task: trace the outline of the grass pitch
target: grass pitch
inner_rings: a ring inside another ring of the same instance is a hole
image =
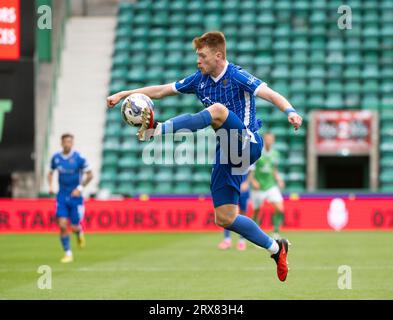
[[[209,299],[389,299],[393,299],[393,232],[287,232],[282,235],[288,237],[292,244],[288,257],[290,271],[286,282],[282,283],[277,279],[275,264],[266,251],[256,248],[249,243],[246,251],[238,252],[235,248],[225,251],[219,251],[216,246],[222,237],[222,233],[124,234],[87,234],[87,248],[78,250],[74,236],[72,242],[75,261],[69,265],[59,263],[62,253],[58,236],[53,234],[9,235],[0,235],[0,299]],[[351,267],[352,289],[340,290],[338,286],[338,267],[345,264]],[[37,272],[40,265],[49,265],[52,271],[52,289],[38,289],[37,282],[41,274]],[[238,236],[233,233],[232,238],[235,245]]]

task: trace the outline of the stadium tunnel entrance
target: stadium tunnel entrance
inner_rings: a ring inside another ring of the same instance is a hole
[[[370,188],[369,174],[370,160],[368,156],[353,156],[349,157],[337,156],[318,156],[318,176],[317,181],[318,185],[318,189],[366,189]]]

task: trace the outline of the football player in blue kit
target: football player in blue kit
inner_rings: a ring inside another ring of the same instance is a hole
[[[56,197],[56,214],[57,222],[60,228],[60,239],[64,251],[64,255],[60,262],[65,263],[73,262],[73,255],[71,250],[70,237],[68,231],[68,221],[70,221],[72,231],[76,234],[79,247],[83,248],[86,242],[80,222],[82,221],[84,213],[84,208],[82,192],[84,187],[92,180],[93,176],[91,169],[86,159],[80,153],[73,149],[74,139],[73,134],[66,133],[61,136],[61,141],[62,151],[54,154],[51,160],[50,171],[48,174],[49,190],[50,194],[54,194],[53,183],[53,174],[56,169],[58,172],[59,190]]]
[[[302,125],[302,118],[284,97],[270,88],[267,84],[238,66],[227,61],[226,56],[226,42],[224,34],[213,30],[193,39],[193,45],[196,51],[198,71],[191,75],[179,81],[163,85],[151,86],[120,92],[107,98],[107,107],[113,107],[122,99],[134,93],[142,93],[153,99],[159,99],[172,95],[183,93],[196,95],[206,108],[195,114],[186,114],[180,115],[161,123],[154,120],[154,113],[152,109],[146,107],[142,112],[142,123],[138,133],[139,140],[148,141],[155,136],[183,132],[195,131],[211,126],[216,131],[217,139],[216,157],[212,169],[211,183],[210,187],[215,211],[215,219],[217,225],[237,233],[257,245],[269,251],[277,266],[277,274],[280,281],[285,281],[288,273],[287,253],[289,243],[287,239],[275,240],[268,235],[249,217],[239,214],[238,209],[241,183],[245,180],[247,170],[261,155],[263,147],[263,141],[257,130],[261,127],[261,121],[256,119],[255,96],[259,97],[272,103],[287,116],[289,122],[296,130]]]

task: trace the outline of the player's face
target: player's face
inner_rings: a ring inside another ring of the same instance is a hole
[[[274,144],[274,140],[275,140],[273,135],[269,134],[265,134],[264,137],[264,144],[268,150],[269,148],[270,150],[270,147]]]
[[[196,54],[197,52],[197,64],[199,69],[201,70],[202,74],[210,74],[216,69],[217,65],[217,53],[213,51],[210,48],[206,47],[202,47],[204,48],[197,49]]]
[[[66,154],[70,152],[73,146],[73,138],[69,137],[62,139],[61,145],[63,149],[63,153]]]

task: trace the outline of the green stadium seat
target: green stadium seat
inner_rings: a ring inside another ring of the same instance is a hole
[[[193,181],[196,182],[204,182],[209,183],[211,178],[211,176],[210,172],[206,171],[196,171],[192,176]]]
[[[346,108],[354,108],[358,109],[360,105],[360,95],[358,94],[346,94],[344,99],[344,103]]]
[[[287,79],[289,76],[289,70],[288,66],[282,65],[275,67],[272,72],[272,77],[279,79]]]
[[[224,2],[223,2],[221,7],[224,11],[225,12],[237,12],[239,10],[240,6],[240,4],[238,0],[228,0]]]
[[[114,190],[115,190],[116,184],[114,181],[108,181],[102,180],[102,176],[101,179],[99,186],[100,184],[100,189],[103,190],[109,190],[112,194]]]
[[[194,183],[191,190],[193,194],[210,194],[210,184],[208,183]]]
[[[289,52],[280,52],[276,54],[275,54],[273,58],[274,64],[277,65],[284,64],[288,65],[289,64],[290,58]]]
[[[142,182],[137,183],[136,187],[135,192],[132,193],[135,194],[140,194],[138,195],[145,194],[149,194],[147,195],[154,193],[154,185],[150,182],[144,181],[140,181]]]
[[[191,185],[190,182],[187,182],[183,181],[181,182],[177,182],[174,184],[174,188],[172,189],[172,193],[177,194],[188,194],[192,193]]]
[[[111,170],[107,168],[103,169],[101,173],[100,180],[102,182],[112,182],[114,183],[117,177],[116,169],[115,167],[111,167],[112,170]]]
[[[309,68],[309,69],[307,73],[307,77],[311,79],[323,78],[327,75],[326,74],[325,70],[323,66],[316,65]]]
[[[132,187],[132,183],[136,180],[135,171],[136,170],[130,171],[132,170],[129,170],[121,172],[117,175],[117,182],[128,183],[130,187],[131,185]]]
[[[189,2],[184,0],[175,0],[170,2],[170,10],[177,12],[186,12]]]
[[[261,13],[262,14],[257,15],[256,20],[255,20],[257,25],[264,27],[267,26],[271,26],[275,24],[276,22],[273,14],[270,10],[270,12],[267,10]]]
[[[333,93],[332,94],[328,94],[324,104],[326,108],[331,109],[342,109],[344,105],[344,103],[343,98],[341,94]]]
[[[156,174],[154,176],[154,180],[158,183],[162,183],[171,182],[173,179],[173,171],[171,167],[165,166],[160,166]]]
[[[105,139],[103,146],[103,149],[106,151],[118,151],[120,148],[119,140],[115,138],[111,138],[109,139]]]
[[[179,166],[176,171],[174,178],[175,181],[189,181],[192,176],[192,171],[191,167]]]
[[[118,163],[118,167],[123,170],[128,169],[132,169],[138,167],[140,164],[140,159],[136,157],[125,156],[127,157],[122,157],[120,158]]]
[[[166,183],[159,183],[155,184],[153,189],[151,193],[154,194],[172,194],[173,192],[173,187],[172,183],[168,182],[164,182]]]
[[[143,67],[135,67],[131,69],[130,68],[127,79],[130,82],[142,82],[146,81],[146,69]]]
[[[332,80],[337,81],[337,79],[341,79],[343,71],[343,67],[340,63],[339,65],[339,59],[337,59],[336,62],[336,64],[332,64],[328,67],[326,75],[328,79]]]
[[[379,101],[378,94],[368,93],[370,94],[366,94],[362,100],[361,105],[362,109],[373,110],[378,110],[379,108]]]
[[[220,30],[222,25],[221,19],[221,15],[215,14],[208,14],[208,15],[204,17],[203,21],[205,29],[208,30]],[[214,12],[213,10],[212,12]]]

